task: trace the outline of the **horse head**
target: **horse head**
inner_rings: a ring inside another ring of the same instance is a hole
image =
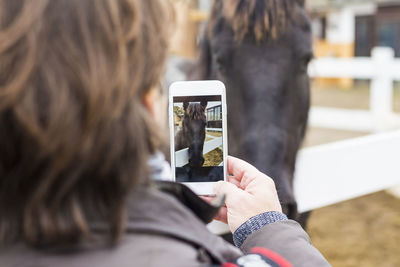
[[[284,211],[293,219],[297,219],[297,207],[293,192],[292,185],[296,154],[300,146],[305,133],[309,107],[309,81],[307,73],[307,65],[312,56],[311,27],[304,8],[304,1],[300,0],[215,0],[209,22],[202,39],[199,62],[189,73],[189,79],[217,79],[225,82],[227,90],[229,149],[231,154],[245,159],[270,176],[275,180]]]
[[[184,102],[183,105],[184,113],[184,117],[182,125],[183,134],[189,149],[189,166],[193,168],[200,167],[204,164],[203,149],[205,139],[206,117],[205,112],[207,105],[207,101],[203,101],[200,103],[194,103]]]

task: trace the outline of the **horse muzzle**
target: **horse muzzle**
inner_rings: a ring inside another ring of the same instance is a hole
[[[189,160],[189,166],[193,168],[195,168],[202,167],[202,166],[204,163],[204,157],[200,156],[202,157],[190,157]]]

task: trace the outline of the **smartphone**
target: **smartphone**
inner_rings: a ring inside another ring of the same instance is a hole
[[[226,180],[227,133],[226,110],[226,98],[225,87],[223,83],[219,81],[186,81],[172,83],[169,89],[169,119],[171,151],[171,161],[173,176],[174,180],[185,184],[193,190],[197,195],[213,195],[213,186],[217,181]]]

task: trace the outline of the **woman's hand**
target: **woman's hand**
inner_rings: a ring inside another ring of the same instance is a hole
[[[234,157],[228,156],[227,159],[227,166],[228,174],[232,175],[228,177],[228,182],[224,181],[217,182],[214,187],[216,195],[226,194],[225,207],[221,208],[220,212],[215,219],[227,223],[232,233],[242,224],[252,217],[256,215],[271,211],[275,211],[282,212],[282,210],[278,197],[274,182],[271,178],[257,170],[255,167],[244,161]]]

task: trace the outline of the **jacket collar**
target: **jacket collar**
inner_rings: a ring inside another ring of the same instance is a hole
[[[210,223],[217,214],[220,209],[224,203],[226,197],[216,197],[211,203],[207,203],[186,186],[180,183],[171,182],[165,181],[156,181],[155,184],[156,188],[162,192],[174,197],[176,199],[184,206],[193,212],[199,220],[200,219],[203,223]]]
[[[151,233],[169,236],[194,245],[195,247],[204,248],[213,259],[218,262],[223,262],[232,258],[240,255],[240,251],[236,248],[228,244],[222,239],[215,235],[209,232],[204,223],[209,222],[215,215],[218,211],[219,207],[208,204],[196,195],[184,185],[171,182],[156,182],[154,186],[137,188],[130,196],[128,203],[128,213],[127,232],[138,233]]]

